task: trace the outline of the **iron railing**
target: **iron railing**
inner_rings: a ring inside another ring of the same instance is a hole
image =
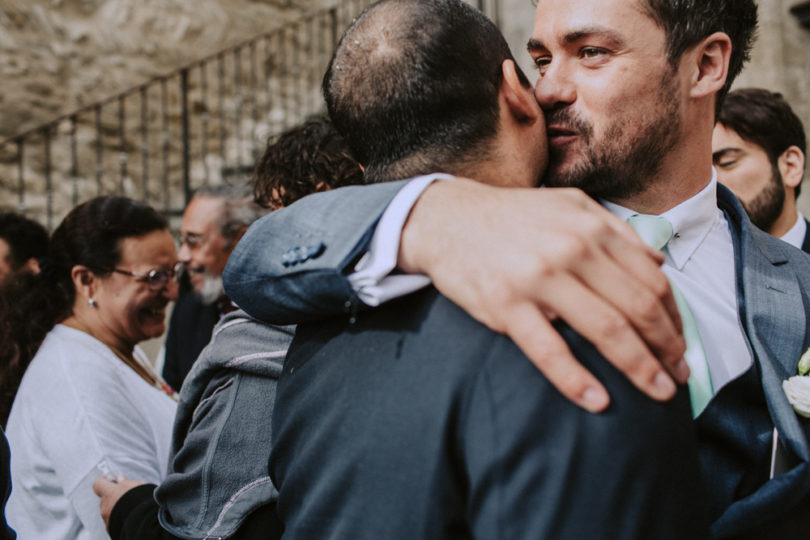
[[[142,200],[169,216],[180,216],[194,189],[203,186],[243,182],[269,138],[323,110],[319,83],[338,38],[348,24],[370,0],[346,0],[331,9],[322,10],[167,73],[104,100],[98,101],[0,142],[0,210],[12,210],[33,217],[51,229],[74,205],[99,194],[120,194]],[[500,17],[498,0],[477,0],[477,7],[499,23]]]

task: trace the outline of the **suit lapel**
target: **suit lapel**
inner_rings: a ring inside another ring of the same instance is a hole
[[[806,252],[810,254],[810,222],[805,218],[806,227],[804,240],[801,249]]]
[[[799,283],[789,265],[787,256],[779,244],[760,231],[754,229],[738,202],[722,186],[718,187],[718,202],[729,218],[734,244],[738,297],[742,320],[760,371],[764,391],[770,414],[785,445],[804,461],[810,460],[810,453],[801,425],[782,389],[782,381],[796,374],[798,360],[802,352],[807,321]]]

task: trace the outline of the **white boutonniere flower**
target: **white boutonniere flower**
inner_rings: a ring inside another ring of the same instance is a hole
[[[801,356],[798,365],[798,371],[799,375],[791,377],[790,379],[783,381],[783,389],[790,403],[798,415],[810,418],[810,375],[810,348]]]

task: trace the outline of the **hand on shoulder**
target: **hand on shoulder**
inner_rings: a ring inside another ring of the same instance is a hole
[[[433,183],[417,201],[403,231],[398,262],[403,271],[428,274],[439,291],[493,330],[508,334],[560,392],[585,409],[598,413],[609,405],[609,395],[597,379],[580,365],[550,323],[558,316],[596,346],[599,351],[641,390],[656,400],[670,399],[677,389],[670,376],[683,383],[688,377],[688,368],[683,360],[685,347],[677,308],[666,277],[660,268],[661,254],[645,245],[630,228],[578,189],[546,188],[498,188],[463,179]]]

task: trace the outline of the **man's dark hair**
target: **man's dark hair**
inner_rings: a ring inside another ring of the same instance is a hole
[[[732,48],[727,79],[725,84],[717,95],[716,111],[718,111],[733,82],[750,56],[750,52],[757,29],[757,7],[754,0],[641,0],[648,13],[665,31],[667,38],[667,49],[668,57],[673,66],[677,66],[683,53],[691,47],[715,32],[724,32],[730,37]]]
[[[474,8],[460,0],[380,0],[369,7],[352,23],[339,42],[323,81],[323,91],[330,116],[336,128],[345,138],[353,154],[366,168],[368,181],[390,180],[441,169],[452,173],[453,164],[461,165],[486,156],[488,144],[496,134],[499,108],[498,96],[502,75],[502,62],[513,57],[505,40],[495,24]],[[530,85],[521,72],[521,82]]]
[[[46,229],[38,223],[19,214],[11,212],[0,213],[0,236],[9,246],[9,255],[8,262],[12,270],[17,270],[33,258],[38,260],[47,255],[49,238]]]
[[[253,180],[253,193],[255,202],[266,208],[277,208],[290,205],[303,196],[327,189],[363,183],[363,171],[357,161],[353,158],[343,137],[337,132],[329,119],[324,116],[318,116],[301,125],[290,129],[268,144],[264,153],[255,165]]]
[[[743,139],[760,147],[766,152],[773,167],[778,170],[778,158],[791,146],[797,147],[806,155],[806,136],[802,122],[781,94],[758,88],[745,88],[729,93],[718,115],[717,122],[727,128],[732,130]],[[801,184],[794,189],[795,197],[799,196]]]

